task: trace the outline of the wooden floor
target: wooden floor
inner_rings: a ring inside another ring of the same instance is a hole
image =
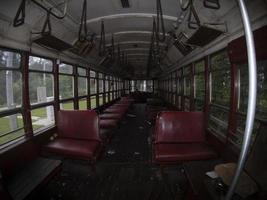
[[[183,199],[187,186],[187,181],[179,166],[169,167],[165,169],[166,174],[162,178],[159,167],[151,164],[150,126],[145,122],[145,104],[135,104],[129,111],[129,115],[122,121],[120,127],[116,132],[110,144],[106,149],[102,158],[98,161],[95,174],[92,174],[87,162],[82,161],[66,160],[63,161],[63,169],[62,173],[53,179],[38,195],[37,199],[49,199],[53,200],[60,199],[68,199],[75,200],[79,199],[102,200],[164,200]]]

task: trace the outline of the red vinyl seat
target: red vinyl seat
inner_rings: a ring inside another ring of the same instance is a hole
[[[99,123],[101,129],[113,129],[117,128],[118,122],[118,120],[112,119],[101,119],[100,121],[100,125]]]
[[[159,114],[156,121],[155,128],[154,154],[155,162],[160,163],[175,163],[184,161],[195,160],[213,159],[218,155],[213,150],[206,142],[205,138],[204,119],[204,114],[201,112],[186,112],[164,111]]]
[[[76,159],[82,159],[94,161],[97,157],[100,151],[101,147],[101,140],[99,136],[99,121],[97,113],[95,111],[88,110],[84,111],[59,111],[57,115],[57,129],[58,137],[44,146],[44,151]]]
[[[119,120],[124,116],[120,113],[103,113],[105,114],[100,114],[99,116],[100,120],[105,119],[114,119]]]
[[[126,110],[121,108],[108,108],[106,109],[102,112],[107,113],[118,113],[124,115],[126,112]]]

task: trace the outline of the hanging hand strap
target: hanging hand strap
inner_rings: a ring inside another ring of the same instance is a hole
[[[86,22],[87,18],[86,20],[87,16],[87,0],[84,0],[83,5],[81,19],[80,28],[79,26],[79,31],[78,40],[81,42],[85,41],[87,36],[87,27]]]
[[[162,8],[161,4],[161,0],[156,0],[157,17],[156,35],[158,39],[160,42],[164,42],[166,38],[166,36],[164,22]],[[162,37],[161,39],[160,34],[160,25],[161,27],[163,36]]]
[[[203,1],[204,7],[212,9],[220,9],[221,5],[220,7],[220,3],[219,0],[205,0]]]
[[[44,35],[50,35],[51,33],[51,29],[50,14],[52,12],[47,12],[47,16],[44,24],[43,27],[41,34]]]
[[[15,17],[13,21],[13,26],[16,27],[23,25],[25,20],[25,14],[26,0],[22,0],[18,10]]]
[[[103,56],[104,55],[106,50],[105,47],[106,49],[105,44],[105,34],[104,25],[104,21],[101,21],[101,36],[99,46],[99,56]]]
[[[191,29],[197,29],[200,25],[200,23],[201,25],[200,20],[193,4],[193,0],[190,0],[190,8],[188,22],[188,27]],[[192,20],[192,18],[193,16],[194,20]]]

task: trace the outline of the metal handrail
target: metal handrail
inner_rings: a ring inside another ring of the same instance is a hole
[[[226,196],[225,200],[231,200],[238,182],[241,174],[243,170],[248,153],[252,136],[255,114],[256,106],[257,84],[257,70],[256,59],[255,48],[252,30],[244,0],[238,0],[238,4],[240,9],[241,14],[244,28],[247,47],[248,63],[249,63],[248,67],[249,73],[249,82],[248,103],[247,114],[245,131],[241,150],[236,170],[231,184]]]

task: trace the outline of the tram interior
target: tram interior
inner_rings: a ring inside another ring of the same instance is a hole
[[[97,0],[10,0],[0,1],[0,200],[40,199],[47,200],[72,200],[76,199],[113,200],[158,200],[225,199],[238,165],[245,131],[249,94],[249,70],[247,44],[247,35],[244,30],[241,5],[242,1],[247,11],[254,38],[257,64],[257,90],[256,111],[248,155],[231,199],[238,200],[267,200],[267,125],[267,0]]]

